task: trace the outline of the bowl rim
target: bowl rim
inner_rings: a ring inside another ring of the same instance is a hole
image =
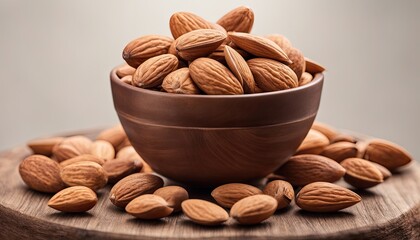
[[[138,87],[122,82],[116,73],[117,69],[126,64],[122,64],[113,68],[110,73],[110,81],[120,86],[139,93],[146,94],[156,95],[157,97],[180,98],[206,99],[212,99],[217,98],[221,99],[226,98],[234,98],[239,99],[264,97],[268,96],[286,94],[297,91],[301,91],[305,89],[310,88],[318,83],[324,79],[324,75],[323,72],[317,73],[314,75],[313,79],[310,83],[300,86],[293,88],[288,89],[269,92],[256,93],[248,94],[226,95],[217,95],[195,94],[180,94],[164,92],[156,91],[142,88]]]

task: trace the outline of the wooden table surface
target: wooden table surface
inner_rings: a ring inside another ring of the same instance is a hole
[[[169,239],[183,239],[187,238],[202,239],[333,239],[420,239],[420,168],[418,164],[413,164],[384,182],[368,191],[357,191],[363,198],[362,202],[352,207],[336,213],[326,214],[319,214],[309,213],[301,210],[293,203],[288,209],[278,212],[272,217],[261,224],[253,226],[240,226],[231,219],[223,226],[215,227],[200,226],[190,222],[182,213],[161,220],[145,221],[136,219],[113,206],[108,199],[109,187],[98,192],[99,202],[91,211],[81,214],[67,214],[58,212],[48,207],[47,203],[51,195],[29,190],[22,181],[18,173],[18,165],[22,159],[31,153],[27,147],[23,146],[0,152],[0,239]],[[197,196],[210,198],[210,189],[188,189],[192,197]],[[94,136],[98,131],[86,131],[86,136]],[[345,182],[339,182],[340,185],[347,186]]]

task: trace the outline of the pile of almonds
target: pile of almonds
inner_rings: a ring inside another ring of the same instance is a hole
[[[355,189],[364,189],[373,187],[381,183],[391,176],[391,172],[399,169],[412,161],[410,155],[402,148],[390,142],[380,139],[359,140],[350,135],[343,134],[327,125],[316,122],[296,152],[284,165],[268,176],[265,186],[258,187],[242,183],[232,183],[221,185],[210,192],[214,202],[201,199],[189,199],[189,192],[181,186],[164,186],[164,182],[136,152],[130,144],[124,131],[120,125],[102,131],[93,141],[84,136],[58,137],[34,140],[28,143],[34,154],[23,160],[18,169],[21,177],[28,187],[34,190],[47,193],[56,193],[49,201],[48,206],[62,212],[83,212],[92,209],[98,201],[96,192],[108,184],[112,186],[109,196],[110,203],[139,219],[159,219],[180,211],[195,223],[205,225],[220,225],[231,217],[241,224],[257,224],[271,217],[277,210],[287,208],[294,199],[297,206],[304,210],[312,212],[334,212],[351,206],[363,200],[358,194],[349,189],[333,183],[342,178]]]
[[[119,68],[116,72],[122,81],[137,87],[156,90],[170,93],[187,94],[202,94],[217,95],[246,94],[275,91],[293,88],[307,84],[313,79],[313,75],[325,70],[322,66],[304,56],[300,50],[292,46],[291,42],[282,35],[274,34],[263,37],[251,34],[254,21],[254,13],[250,8],[242,6],[232,10],[223,16],[215,23],[210,22],[195,14],[187,12],[177,12],[172,15],[169,22],[170,28],[173,38],[159,35],[146,35],[133,40],[124,49],[122,55],[127,64]]]

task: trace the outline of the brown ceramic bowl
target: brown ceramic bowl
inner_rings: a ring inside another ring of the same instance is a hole
[[[116,69],[113,69],[110,76],[114,105],[122,125],[135,149],[156,172],[170,179],[188,184],[203,185],[214,185],[231,182],[243,182],[255,180],[264,177],[282,165],[295,151],[308,132],[316,116],[320,101],[323,83],[323,73],[318,73],[312,82],[304,86],[288,90],[264,93],[241,95],[184,95],[161,92],[138,88],[122,82],[116,74]]]

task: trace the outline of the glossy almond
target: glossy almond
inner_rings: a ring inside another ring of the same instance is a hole
[[[200,89],[207,94],[214,95],[224,95],[243,94],[243,89],[240,83],[232,73],[223,65],[217,61],[209,58],[198,58],[191,63],[189,67],[191,76],[193,80]]]
[[[288,39],[284,36],[280,34],[271,34],[266,36],[266,38],[267,38],[275,43],[287,54],[289,53],[292,48],[293,48],[291,43],[289,39]]]
[[[229,68],[240,82],[244,90],[244,93],[254,93],[256,85],[251,71],[247,63],[243,57],[242,58],[241,54],[231,47],[225,44],[224,49],[224,56],[226,61]]]
[[[173,40],[169,37],[158,35],[147,35],[136,39],[127,44],[123,51],[122,55],[124,59],[131,67],[136,68],[148,59],[159,55],[168,53],[168,50]]]
[[[102,159],[106,161],[114,159],[115,155],[115,150],[113,146],[110,142],[103,140],[97,140],[93,142],[91,146],[90,154]]]
[[[199,94],[200,90],[196,85],[191,78],[189,68],[185,67],[177,70],[167,75],[164,79],[162,84],[162,88],[167,92],[169,93],[186,94]]]
[[[254,35],[247,33],[233,32],[229,32],[228,35],[230,40],[242,49],[258,57],[263,58],[267,58],[279,61],[288,64],[292,63],[285,52],[274,42],[266,38]]]
[[[176,48],[178,54],[183,60],[191,61],[197,58],[206,56],[218,48],[226,38],[226,34],[218,30],[212,29],[201,29],[197,30],[194,30],[183,35],[177,39],[177,43]]]
[[[309,83],[313,80],[313,76],[309,73],[307,72],[303,72],[298,82],[299,82],[299,86],[301,86],[305,85]]]
[[[326,69],[318,63],[306,57],[305,58],[305,64],[306,66],[305,71],[313,75],[315,75],[317,73],[321,73],[325,71]]]
[[[133,85],[143,88],[152,88],[161,85],[163,80],[168,74],[177,69],[178,61],[177,57],[171,54],[163,54],[158,56],[150,58],[140,65],[137,69],[133,76]]]
[[[49,138],[35,139],[33,140],[28,142],[27,144],[34,154],[38,154],[47,156],[51,156],[53,149],[54,146],[59,143],[65,138],[62,137],[53,137]]]
[[[213,203],[204,200],[198,199],[190,199],[182,202],[181,206],[184,214],[194,222],[203,225],[219,225],[223,223],[228,220],[229,216],[225,210],[219,206]]]
[[[343,161],[344,159],[357,157],[358,151],[358,150],[355,144],[350,142],[346,142],[342,141],[344,142],[339,142],[333,143],[325,147],[320,154],[321,155],[327,157],[336,161],[339,162]]]
[[[72,164],[75,163],[83,161],[89,161],[97,163],[102,166],[105,162],[106,161],[96,156],[89,154],[82,154],[82,155],[71,158],[64,161],[60,162],[60,165],[62,168]]]
[[[69,165],[62,168],[60,174],[61,178],[66,185],[71,186],[83,186],[91,188],[93,190],[97,190],[104,187],[106,184],[108,179],[106,173],[102,167],[102,166],[97,163],[89,161],[80,161],[82,162],[77,162]]]
[[[167,202],[169,207],[173,208],[173,212],[178,212],[182,210],[181,206],[182,202],[188,199],[189,199],[189,195],[186,189],[183,188],[179,186],[168,186],[157,189],[153,194],[161,197]]]
[[[306,64],[303,53],[298,49],[293,47],[287,52],[287,55],[292,62],[292,63],[288,65],[296,74],[297,78],[300,79],[302,75],[303,72],[305,72],[306,66]]]
[[[110,192],[110,200],[115,206],[125,208],[128,203],[137,197],[146,194],[150,194],[163,186],[163,180],[159,177],[155,175],[151,174],[141,173],[136,173],[126,177],[122,179],[114,185]]]
[[[273,215],[277,208],[277,200],[271,196],[265,195],[259,194],[261,195],[255,195],[244,198],[233,205],[230,211],[230,216],[241,224],[247,224],[245,225],[255,224],[259,223],[267,219]]]
[[[363,159],[357,158],[349,158],[341,162],[341,165],[346,169],[346,173],[344,177],[345,181],[356,188],[360,189],[364,189],[372,187],[377,185],[383,182],[383,176],[379,169],[368,161]]]
[[[119,124],[110,128],[105,129],[99,133],[97,137],[96,136],[96,140],[104,140],[112,144],[115,150],[119,149],[122,144],[123,144],[127,137],[125,132],[121,125]]]
[[[141,219],[158,219],[169,216],[173,211],[173,210],[163,198],[159,196],[151,194],[146,194],[138,197],[132,200],[125,208],[126,212],[135,217]]]
[[[336,137],[339,133],[336,129],[327,124],[319,122],[314,122],[312,126],[311,125],[311,129],[316,130],[320,132],[327,137],[330,141]]]
[[[345,175],[345,170],[340,164],[333,160],[322,156],[310,154],[304,154],[291,157],[285,164],[275,171],[275,174],[285,177],[283,178],[294,186],[302,186],[310,183],[319,181],[328,182],[334,182],[338,180]]]
[[[84,136],[74,136],[66,138],[59,143],[53,147],[53,153],[56,160],[60,162],[83,154],[88,154],[90,153],[90,149],[92,142],[90,139]]]
[[[42,192],[51,193],[55,193],[59,191],[65,187],[65,185],[61,179],[60,174],[60,168],[59,164],[55,161],[45,156],[39,155],[31,155],[22,161],[19,166],[19,173],[22,179],[28,187],[34,190]]]
[[[106,162],[103,166],[103,168],[105,171],[108,178],[108,182],[112,184],[113,184],[117,182],[123,178],[129,175],[134,173],[139,172],[143,165],[141,161],[138,159],[118,159],[118,158]]]
[[[303,187],[299,192],[296,197],[296,204],[304,210],[312,212],[334,212],[354,205],[361,201],[361,197],[357,194],[346,188],[339,186],[335,184],[324,182],[314,182]]]
[[[118,77],[122,78],[128,76],[132,76],[134,73],[136,69],[136,68],[129,66],[131,65],[125,64],[121,66],[122,67],[117,68],[116,73]]]
[[[255,58],[247,61],[247,63],[252,73],[257,86],[266,92],[282,90],[287,89],[294,88],[298,86],[298,80],[296,74],[289,67],[282,63],[271,59],[263,58]]]
[[[290,205],[291,202],[294,198],[294,190],[291,184],[286,181],[282,180],[274,180],[272,181],[271,181],[264,187],[263,192],[265,194],[271,196],[276,199],[277,203],[277,209],[282,209]]]
[[[171,16],[169,24],[172,35],[175,39],[191,31],[201,29],[214,29],[216,28],[213,24],[199,16],[193,13],[187,12],[176,12]]]
[[[241,32],[249,33],[252,29],[254,21],[254,13],[251,8],[244,6],[240,6],[230,11],[220,18],[217,22],[217,24],[221,25],[226,31]]]
[[[301,144],[298,148],[296,152],[296,155],[301,154],[320,154],[323,150],[323,149],[329,145],[329,140],[325,135],[318,131],[314,129],[310,129],[310,130],[305,138]]]
[[[236,202],[246,197],[258,194],[260,194],[263,192],[261,190],[251,185],[239,183],[228,183],[230,184],[225,184],[218,187],[214,189],[211,193],[212,197],[216,200],[217,203],[223,207],[227,208],[231,208]]]
[[[82,186],[73,186],[75,187],[70,187],[62,190],[54,195],[48,202],[48,206],[56,210],[64,212],[85,212],[93,208],[96,204],[98,200],[95,192],[90,189],[90,188]]]
[[[366,148],[365,153],[363,158],[379,164],[387,168],[391,171],[408,164],[412,161],[412,157],[405,149],[398,145],[389,141],[381,139],[373,139],[369,141],[369,142]]]

